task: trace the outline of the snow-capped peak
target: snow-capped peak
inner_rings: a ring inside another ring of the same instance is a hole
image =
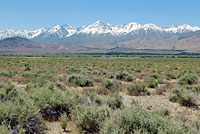
[[[90,34],[103,34],[112,33],[112,29],[111,26],[100,21],[98,21],[90,25],[85,26],[81,28],[80,27],[79,33]]]
[[[152,30],[159,31],[163,31],[163,29],[162,28],[157,26],[158,25],[152,24],[145,24],[145,26],[144,24],[142,28],[145,30]]]
[[[104,24],[102,21],[99,20],[94,23],[95,24],[99,25]]]
[[[148,31],[153,31],[161,33],[179,33],[194,32],[200,30],[200,28],[198,27],[193,27],[189,25],[186,24],[177,26],[172,26],[168,28],[162,28],[154,24],[144,24],[144,25],[133,22],[123,25],[117,25],[115,26],[111,24],[102,22],[103,21],[96,21],[95,23],[77,28],[73,28],[72,26],[68,25],[57,25],[51,28],[42,28],[31,31],[25,30],[11,30],[13,29],[0,31],[0,39],[17,36],[24,37],[30,39],[39,38],[43,39],[56,38],[58,39],[63,38],[67,38],[73,35],[78,34],[98,35],[106,35],[108,34],[114,36],[123,36],[123,35],[140,33],[141,30],[146,32],[148,35]]]
[[[188,32],[194,32],[200,30],[200,28],[198,27],[193,27],[189,25],[185,24],[181,25],[175,26],[172,26],[163,30],[167,31],[166,32],[181,33]]]

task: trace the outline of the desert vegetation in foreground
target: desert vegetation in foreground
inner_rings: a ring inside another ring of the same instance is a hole
[[[82,133],[89,134],[185,134],[200,134],[200,80],[200,59],[195,57],[191,58],[185,57],[156,57],[134,56],[126,57],[104,56],[85,56],[54,57],[45,57],[41,58],[35,57],[12,57],[0,56],[0,134],[61,134],[67,133],[76,134]]]

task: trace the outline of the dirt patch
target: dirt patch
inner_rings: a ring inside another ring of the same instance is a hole
[[[75,124],[73,123],[75,122],[70,121],[68,122],[67,129],[66,128],[67,132],[63,132],[62,126],[61,128],[59,121],[58,123],[58,121],[56,122],[46,122],[47,129],[45,133],[48,134],[79,134]]]

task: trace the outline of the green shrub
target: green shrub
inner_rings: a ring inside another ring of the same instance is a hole
[[[143,84],[131,84],[133,85],[129,85],[127,89],[128,89],[129,95],[135,96],[146,95],[150,95],[150,92],[147,90],[145,85]]]
[[[15,87],[14,86],[11,82],[7,82],[9,83],[5,86],[6,93],[8,93],[13,90],[14,90]]]
[[[124,81],[129,82],[134,80],[134,76],[127,73],[127,72],[119,71],[121,72],[118,72],[115,74],[115,78],[119,80],[123,80]]]
[[[108,77],[109,79],[113,79],[114,77],[114,75],[113,74],[109,74]]]
[[[196,83],[197,83],[198,78],[197,77],[197,76],[191,73],[186,73],[185,75],[180,78],[179,83],[179,84],[184,85],[192,85]]]
[[[160,75],[158,74],[153,74],[149,77],[151,77],[155,79],[159,79],[160,77]]]
[[[26,119],[32,115],[36,114],[38,110],[38,109],[36,106],[27,95],[25,92],[16,90],[12,85],[8,84],[9,85],[4,85],[0,90],[0,106],[1,104],[0,111],[0,123],[4,122],[5,123],[10,123],[7,125],[11,125],[12,127],[18,124],[23,124]]]
[[[0,90],[0,101],[5,102],[3,101],[14,100],[17,95],[18,97],[18,93],[16,89],[12,88],[9,87],[11,86],[6,86],[5,88],[1,89]]]
[[[80,132],[89,133],[98,133],[100,129],[100,127],[103,121],[110,116],[109,108],[104,106],[98,107],[94,105],[89,106],[85,105],[80,106],[82,107],[77,108],[75,117],[76,117],[75,121],[77,126],[80,131]]]
[[[170,98],[170,101],[177,102],[182,105],[184,106],[191,107],[198,105],[196,104],[197,102],[197,97],[191,90],[179,89],[175,89],[173,90],[173,94]]]
[[[24,95],[26,94],[20,94],[18,98],[17,96],[14,100],[9,100],[4,102],[0,102],[1,107],[0,108],[0,123],[2,122],[11,123],[13,127],[14,126],[17,125],[19,122],[19,124],[23,124],[27,118],[31,117],[32,115],[37,114],[38,110],[38,109],[34,104],[29,98]]]
[[[40,109],[40,113],[45,120],[54,121],[54,120],[58,120],[59,116],[64,113],[69,114],[70,110],[70,108],[74,105],[75,101],[75,100],[73,97],[75,96],[75,92],[73,95],[71,92],[67,91],[63,92],[63,91],[53,84],[47,81],[42,81],[39,83],[33,83],[27,86],[25,90],[28,92],[27,97],[31,99],[36,106]]]
[[[8,127],[7,127],[4,125],[0,125],[0,134],[9,134],[9,132]]]
[[[89,94],[91,95],[89,96],[91,101],[93,102],[91,103],[98,106],[102,106],[104,102],[104,99],[101,97],[97,95],[90,92]]]
[[[12,72],[10,71],[4,70],[0,70],[0,76],[4,76],[11,77],[12,76]]]
[[[198,118],[194,123],[193,126],[197,129],[195,130],[200,131],[200,120]]]
[[[47,105],[53,106],[64,105],[70,102],[69,101],[69,100],[67,96],[65,95],[67,94],[63,94],[61,90],[55,87],[54,85],[50,84],[44,87],[38,88],[39,87],[29,89],[29,94],[28,94],[29,96],[38,107],[43,108]]]
[[[119,91],[122,84],[120,81],[111,81],[113,82],[110,81],[106,81],[101,84],[104,86],[99,86],[96,91],[97,91],[98,94],[102,94],[106,95],[114,93]]]
[[[122,108],[123,106],[123,104],[121,96],[117,93],[114,94],[107,99],[107,104],[110,108],[114,109],[118,108]]]
[[[29,64],[25,64],[25,68],[24,71],[30,71],[31,69],[30,70],[30,65]]]
[[[23,72],[22,75],[22,77],[26,77],[33,78],[39,76],[37,73],[29,72],[25,71],[27,72]]]
[[[48,71],[45,73],[39,76],[42,78],[42,79],[51,81],[55,81],[59,79],[58,75],[56,71],[51,70],[49,71]]]
[[[73,75],[69,76],[69,77],[68,81],[70,85],[84,87],[88,87],[93,85],[91,80],[86,77],[82,76],[83,77],[76,75]]]
[[[197,104],[197,96],[192,92],[188,90],[184,90],[182,94],[181,92],[181,95],[177,97],[179,98],[178,101],[181,105],[189,107],[194,106],[198,105]]]
[[[92,74],[95,75],[100,75],[100,72],[98,71],[92,71]]]
[[[106,120],[104,124],[103,123],[102,127],[100,131],[100,134],[127,134],[124,132],[126,132],[122,127],[121,129],[120,125],[116,124],[114,118],[113,120],[114,116],[113,118]]]
[[[154,88],[158,86],[158,85],[157,81],[153,78],[150,77],[145,79],[145,84],[146,82],[147,87],[152,88]]]
[[[104,80],[101,84],[102,86],[108,89],[111,89],[113,87],[113,83],[111,81],[107,80],[105,82]]]
[[[63,128],[64,132],[66,132],[67,125],[68,119],[67,115],[65,114],[67,113],[65,113],[61,115],[59,119],[61,127]]]
[[[169,109],[161,108],[163,109],[159,109],[152,112],[152,114],[159,115],[163,117],[168,116],[170,116],[170,112]]]
[[[178,98],[179,97],[175,94],[171,94],[173,95],[170,95],[169,100],[173,102],[177,102]]]
[[[72,66],[73,67],[70,67],[67,71],[69,74],[74,73],[80,73],[81,71],[81,70]]]
[[[156,88],[156,93],[160,95],[161,95],[166,91],[166,87],[165,86],[161,86],[161,87]]]
[[[186,131],[182,126],[182,125],[169,118],[164,118],[159,115],[155,114],[150,114],[143,110],[144,109],[134,107],[128,108],[127,108],[121,111],[117,111],[115,112],[110,120],[106,120],[104,124],[102,126],[100,133],[102,134],[106,134],[110,132],[114,134],[115,130],[117,134],[119,133],[130,134],[136,133],[141,134],[139,133],[146,134],[182,134],[186,133]]]
[[[168,78],[169,79],[176,79],[176,75],[175,74],[171,72],[167,72],[166,75]]]
[[[179,78],[185,75],[187,71],[180,71],[178,75],[177,74],[177,78]]]
[[[196,93],[200,93],[200,86],[195,86],[189,85],[188,84],[187,89],[192,91]]]
[[[136,69],[135,71],[136,73],[140,73],[142,71],[140,69]]]
[[[164,84],[164,82],[163,78],[159,78],[157,82],[160,84]]]

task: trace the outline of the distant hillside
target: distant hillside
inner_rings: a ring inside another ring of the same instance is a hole
[[[36,43],[27,39],[19,37],[11,37],[13,38],[8,38],[1,40],[0,41],[0,48],[7,49],[25,49],[30,48],[28,49],[32,48],[36,48],[38,49],[42,48],[42,45],[40,43]]]
[[[191,53],[200,53],[200,31],[197,32],[192,34],[193,35],[187,35],[183,37],[185,38],[183,38],[177,42],[176,47],[178,49],[184,49]]]
[[[99,53],[106,51],[104,50],[94,48],[77,46],[73,45],[63,45],[59,43],[57,44],[51,44],[37,43],[27,39],[20,37],[10,37],[12,38],[8,38],[1,40],[0,41],[0,54],[52,54],[69,53],[91,53],[96,52],[94,53],[101,52]]]

